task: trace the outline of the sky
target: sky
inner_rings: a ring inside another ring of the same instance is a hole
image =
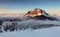
[[[18,14],[23,13],[27,11],[31,10],[35,8],[39,8],[45,10],[47,13],[60,15],[60,0],[0,0],[0,14]]]

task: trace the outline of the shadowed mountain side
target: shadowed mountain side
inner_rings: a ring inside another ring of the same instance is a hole
[[[31,17],[32,19],[39,20],[58,20],[54,17],[47,17],[43,15],[39,16]]]

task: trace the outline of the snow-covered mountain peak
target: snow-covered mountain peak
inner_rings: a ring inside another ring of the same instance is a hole
[[[38,8],[35,8],[35,9],[28,11],[24,16],[31,19],[35,19],[44,20],[48,20],[46,19],[51,20],[58,20],[56,18],[50,15],[43,10]]]
[[[33,17],[43,15],[47,16],[48,15],[44,10],[37,8],[33,9],[35,10],[31,10],[27,12],[24,16],[26,16],[29,17],[27,16]]]

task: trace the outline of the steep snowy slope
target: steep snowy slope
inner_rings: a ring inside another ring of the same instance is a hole
[[[16,31],[12,32],[8,32],[0,33],[0,37],[60,37],[59,33],[60,35],[60,27],[53,27],[51,28],[42,29],[32,30],[28,29],[23,31],[17,31],[19,32]]]

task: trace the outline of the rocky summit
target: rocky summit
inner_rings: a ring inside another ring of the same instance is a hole
[[[34,8],[36,9],[31,10],[24,14],[24,16],[30,19],[34,19],[43,20],[57,20],[57,18],[56,18],[52,16],[51,16],[43,10],[38,8]]]

